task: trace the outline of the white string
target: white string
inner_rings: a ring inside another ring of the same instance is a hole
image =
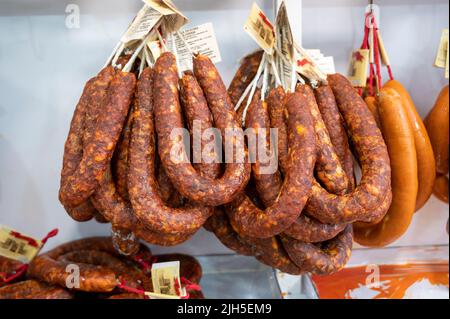
[[[108,58],[103,68],[107,67],[109,65],[116,54],[117,50],[120,48],[123,43],[120,40],[116,45],[112,52]]]
[[[264,68],[266,67],[267,63],[265,53],[264,55],[259,68],[256,76],[256,80],[253,84],[250,94],[247,100],[246,106],[243,111],[242,122],[243,127],[245,124],[245,122],[247,111],[251,103],[257,87],[258,79],[259,79]]]
[[[279,76],[275,62],[272,55],[271,57],[270,55],[269,59],[272,70],[275,80],[275,84],[277,87],[281,85],[281,81]]]
[[[268,86],[269,76],[268,65],[269,67],[269,61],[266,61],[264,68],[263,81],[261,93],[261,100],[264,101],[265,99],[265,94],[267,90]]]
[[[123,72],[129,72],[137,57],[146,44],[148,37],[137,47],[137,48],[133,54],[128,62],[123,69]]]
[[[147,45],[145,48],[145,56],[146,62],[148,66],[153,67],[153,60],[152,62],[150,55],[151,57],[151,52],[150,54],[149,50]]]
[[[125,48],[125,43],[122,42],[120,45],[118,50],[117,50],[115,55],[112,61],[112,66],[115,67],[116,67],[116,65],[117,61]]]
[[[181,71],[180,63],[179,62],[178,53],[175,36],[174,33],[172,33],[169,35],[172,46],[172,53],[174,54],[176,62],[178,77],[181,79],[183,75]]]
[[[266,54],[264,54],[261,60],[259,67],[255,76],[240,98],[237,103],[235,107],[235,111],[237,111],[240,107],[243,102],[250,91],[252,89],[255,82],[257,83],[258,80],[262,71],[266,57]]]
[[[294,92],[296,87],[297,79],[297,73],[295,60],[293,64],[292,62],[291,84],[291,92]]]
[[[143,49],[141,55],[140,59],[141,59],[139,71],[139,78],[142,73],[145,67],[146,61],[145,57],[146,53],[146,52],[145,48],[144,51]]]

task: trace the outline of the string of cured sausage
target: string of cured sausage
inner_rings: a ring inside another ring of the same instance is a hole
[[[152,292],[153,288],[151,275],[146,268],[140,267],[143,263],[150,268],[153,261],[166,262],[176,260],[180,261],[180,274],[183,284],[188,283],[189,298],[203,298],[203,294],[197,288],[202,276],[202,269],[198,261],[193,257],[181,254],[170,254],[153,256],[148,248],[142,245],[139,247],[138,258],[125,257],[116,252],[111,237],[92,237],[66,243],[38,256],[31,262],[27,274],[18,281],[13,283],[8,283],[0,288],[0,299],[78,299],[82,298],[119,299],[142,299],[147,298],[139,292],[143,291]],[[76,281],[71,272],[67,272],[68,267],[77,267],[79,276]],[[7,269],[6,264],[2,261],[2,270]],[[194,286],[192,291],[189,285]],[[136,291],[131,293],[126,291]]]

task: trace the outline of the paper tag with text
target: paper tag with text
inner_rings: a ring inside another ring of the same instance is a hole
[[[281,61],[282,63],[282,72],[281,76],[285,79],[282,79],[283,83],[290,83],[292,78],[293,66],[295,60],[294,41],[292,32],[285,3],[283,1],[279,8],[276,20],[275,28],[276,32],[276,41],[275,45],[283,56],[285,58]],[[289,64],[284,62],[283,60],[288,61]]]
[[[154,293],[164,295],[179,297],[181,292],[180,269],[180,263],[181,262],[177,261],[170,262],[156,263],[152,265],[151,273]]]
[[[309,56],[315,63],[320,70],[322,72],[327,75],[336,73],[335,71],[335,67],[334,58],[331,56],[324,56],[319,49],[306,49],[305,51]]]
[[[145,5],[138,13],[131,24],[126,32],[121,39],[122,43],[127,43],[134,40],[143,40],[157,23],[159,22],[163,15],[158,11],[151,7]]]
[[[217,40],[212,23],[206,23],[201,25],[186,29],[181,30],[180,33],[182,35],[183,39],[177,34],[175,36],[179,65],[181,71],[192,70],[193,66],[192,62],[192,53],[198,53],[204,55],[210,58],[213,63],[217,63],[221,62],[221,56]]]
[[[14,230],[0,224],[0,256],[19,261],[26,264],[30,263],[39,252],[43,244],[42,241],[20,233]]]
[[[367,82],[367,74],[369,63],[369,57],[370,53],[368,49],[361,49],[353,52],[351,59],[349,80],[352,82],[353,86],[358,87],[365,87]]]
[[[297,72],[309,79],[310,81],[314,81],[318,82],[326,80],[326,76],[318,67],[314,61],[309,55],[306,50],[295,44],[297,67]]]
[[[434,65],[437,67],[444,68],[446,67],[447,53],[448,44],[449,40],[449,29],[444,29],[442,32],[440,41],[437,54]]]
[[[143,0],[144,3],[159,12],[163,15],[163,26],[166,33],[170,33],[178,31],[181,27],[188,23],[188,20],[176,7],[171,0]]]
[[[448,79],[449,77],[449,43],[447,38],[447,48],[446,61],[445,74],[445,78]]]
[[[275,31],[273,26],[267,17],[256,3],[254,3],[249,16],[244,27],[244,29],[257,43],[263,50],[269,54],[272,54],[275,43]]]

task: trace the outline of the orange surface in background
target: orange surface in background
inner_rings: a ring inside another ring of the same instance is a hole
[[[447,261],[440,263],[427,263],[413,264],[391,265],[379,265],[379,270],[380,282],[389,281],[389,288],[384,288],[370,287],[371,290],[375,290],[380,293],[374,299],[399,299],[403,298],[407,289],[415,283],[424,279],[428,279],[432,285],[441,285],[449,287],[449,265]],[[373,274],[373,268],[367,268],[365,265],[360,267],[353,267],[347,268],[335,274],[327,276],[323,276],[313,275],[312,278],[321,299],[346,299],[346,293],[359,287],[366,284],[367,278]]]

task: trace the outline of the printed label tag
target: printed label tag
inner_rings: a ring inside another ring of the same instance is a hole
[[[307,49],[306,52],[309,56],[315,63],[322,73],[327,74],[332,74],[336,73],[335,70],[334,57],[330,56],[325,57],[321,52],[319,49]]]
[[[314,61],[309,55],[307,51],[295,44],[297,67],[297,72],[301,74],[307,78],[311,81],[326,81],[326,76],[318,67]]]
[[[256,3],[254,3],[249,16],[244,27],[244,29],[257,43],[263,50],[269,54],[272,54],[275,43],[275,31],[273,26],[267,17]]]
[[[160,20],[163,15],[158,11],[151,7],[145,5],[138,13],[124,35],[121,39],[122,43],[127,43],[134,40],[143,40],[145,37]]]
[[[41,249],[42,245],[41,241],[20,233],[14,230],[0,224],[0,256],[19,261],[27,264],[31,262]]]
[[[445,78],[448,79],[449,77],[449,43],[447,38],[447,44],[446,61],[445,74]]]
[[[181,292],[180,269],[180,263],[181,262],[177,261],[170,262],[156,263],[152,265],[152,269],[151,271],[153,287],[153,293],[158,294],[179,297]]]
[[[168,0],[143,0],[143,2],[163,15],[164,25],[165,32],[170,33],[177,31],[189,21],[175,6],[172,1]]]
[[[444,29],[442,32],[439,46],[437,54],[435,61],[435,65],[436,67],[445,68],[447,64],[446,62],[447,58],[448,45],[449,39],[449,29]]]
[[[367,72],[369,64],[369,57],[370,53],[368,49],[359,49],[361,50],[353,51],[352,55],[350,67],[350,74],[349,79],[355,87],[365,87],[367,82]]]
[[[281,62],[282,68],[281,70],[283,79],[282,80],[283,83],[290,83],[292,79],[293,65],[295,56],[294,45],[294,41],[286,7],[285,3],[283,1],[279,8],[276,20],[276,46],[284,58]],[[290,63],[285,63],[284,61],[288,61]]]
[[[199,53],[209,57],[213,63],[217,63],[221,62],[221,56],[219,48],[212,23],[207,23],[192,28],[181,30],[180,33],[184,39],[184,41],[177,33],[175,36],[178,58],[181,71],[192,70],[193,67],[192,62],[192,53]]]

